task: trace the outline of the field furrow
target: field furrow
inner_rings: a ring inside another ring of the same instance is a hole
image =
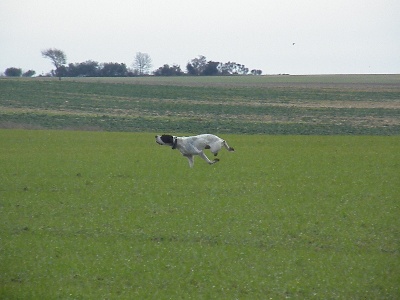
[[[89,80],[87,78],[61,81],[37,79],[0,79],[0,127],[64,129],[91,129],[111,131],[136,131],[144,128],[148,131],[173,131],[178,129],[187,132],[215,131],[222,132],[254,134],[342,134],[387,135],[400,134],[400,83],[395,85],[397,76],[380,78],[375,76],[344,76],[341,82],[339,77],[331,77],[338,82],[327,83],[325,77],[321,76],[319,85],[316,77],[310,76],[299,82],[297,77],[285,77],[288,82],[279,81],[275,78],[264,77],[264,82],[255,77],[253,82],[247,78],[240,81],[235,77],[219,79],[219,84],[212,84],[200,79],[197,85],[185,78],[166,81],[160,78],[158,82],[153,78],[139,81],[135,78],[118,80],[98,79]],[[345,83],[346,77],[350,81]]]

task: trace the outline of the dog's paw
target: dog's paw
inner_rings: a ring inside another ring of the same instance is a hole
[[[221,161],[217,158],[215,158],[213,162],[215,163]]]
[[[234,148],[230,147],[229,150],[230,152],[234,152],[235,151]]]

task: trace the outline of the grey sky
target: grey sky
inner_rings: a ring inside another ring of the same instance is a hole
[[[18,67],[24,70],[33,69],[39,74],[48,72],[53,68],[49,60],[42,58],[40,53],[42,49],[53,47],[63,50],[67,55],[69,63],[89,61],[126,63],[130,68],[136,52],[148,53],[153,61],[153,70],[165,64],[179,64],[184,71],[186,63],[199,55],[204,55],[209,60],[224,62],[232,61],[246,65],[250,69],[261,69],[266,74],[290,73],[295,74],[372,73],[400,73],[400,1],[396,0],[326,0],[204,0],[200,1],[186,0],[111,0],[0,0],[0,73],[8,67]]]

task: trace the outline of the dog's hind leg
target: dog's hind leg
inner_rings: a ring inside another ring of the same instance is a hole
[[[218,154],[218,152],[219,148],[218,150],[214,150],[210,145],[206,145],[205,148],[206,149],[210,149],[214,156],[217,156]]]
[[[223,145],[228,151],[233,152],[235,151],[234,148],[230,147],[224,139],[223,144]]]
[[[212,161],[208,159],[208,158],[204,153],[202,150],[198,155],[202,158],[209,164],[213,164],[219,161],[219,159],[217,159],[217,158]]]

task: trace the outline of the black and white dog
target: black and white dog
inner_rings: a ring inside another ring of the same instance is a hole
[[[214,164],[220,160],[216,158],[212,161],[204,154],[203,149],[209,149],[216,156],[221,148],[224,147],[231,152],[235,150],[229,146],[226,141],[222,139],[215,135],[209,134],[203,134],[201,135],[185,137],[180,137],[169,135],[155,135],[156,141],[159,145],[163,145],[170,146],[174,149],[178,149],[182,154],[184,156],[188,159],[190,168],[194,166],[194,155],[198,155],[202,158],[209,164]]]

